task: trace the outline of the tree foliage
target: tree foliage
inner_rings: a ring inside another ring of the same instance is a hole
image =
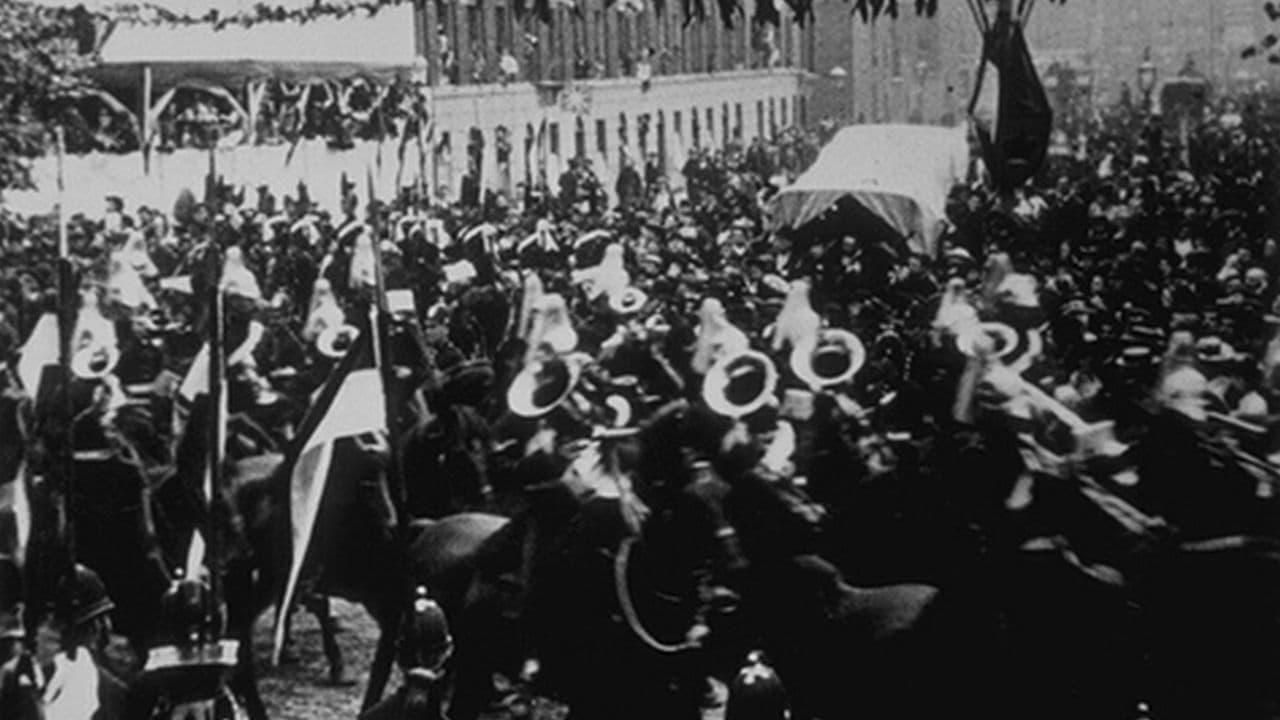
[[[1276,33],[1269,33],[1256,43],[1245,48],[1241,53],[1242,59],[1251,59],[1257,57],[1266,56],[1269,63],[1276,65],[1280,65],[1280,38]],[[1269,1],[1264,3],[1263,8],[1269,20],[1273,23],[1280,19],[1280,7],[1274,2]]]
[[[3,0],[0,4],[0,189],[29,187],[30,183],[27,161],[46,152],[49,148],[55,121],[52,100],[81,88],[85,81],[78,73],[88,62],[77,42],[77,26],[83,19],[83,11],[52,8],[18,0]]]
[[[375,13],[383,6],[418,0],[318,0],[304,7],[282,8],[265,0],[232,16],[212,10],[199,15],[182,14],[164,6],[136,0],[125,0],[96,16],[81,8],[48,7],[25,0],[0,0],[0,189],[29,187],[28,159],[49,152],[58,103],[53,101],[81,89],[87,82],[78,71],[92,62],[94,23],[181,24],[205,23],[218,29],[233,25],[248,26],[263,22],[308,22],[323,16],[343,16],[353,13]],[[904,11],[932,18],[942,2],[987,2],[991,0],[848,0],[851,11],[868,23],[883,18],[895,19]],[[728,25],[744,18],[747,0],[714,0],[721,21]],[[775,24],[781,21],[773,0],[754,0],[753,23]],[[705,20],[710,16],[705,0],[682,0],[679,10],[687,23]],[[513,4],[517,10],[531,10],[542,20],[551,21],[550,0],[521,0]],[[785,0],[800,24],[814,18],[813,0]],[[622,9],[636,6],[634,0],[609,0],[608,5]],[[1036,0],[1011,0],[1021,13]],[[664,13],[671,3],[656,0],[654,9]],[[1274,3],[1267,2],[1268,12],[1277,17]],[[1275,36],[1268,37],[1268,48],[1276,44]],[[455,0],[424,0],[450,3]],[[1067,0],[1046,0],[1063,4]]]

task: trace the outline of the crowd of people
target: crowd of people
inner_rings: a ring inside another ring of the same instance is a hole
[[[1103,594],[1139,585],[1157,551],[1234,538],[1275,538],[1276,417],[1280,412],[1280,144],[1272,98],[1257,96],[1205,114],[1183,141],[1161,119],[1131,112],[1101,113],[1053,154],[1034,182],[1007,198],[987,190],[979,168],[951,196],[936,256],[913,254],[905,243],[863,233],[842,205],[806,228],[772,228],[766,208],[784,180],[812,161],[815,143],[804,132],[689,160],[685,189],[673,193],[659,173],[631,167],[610,210],[585,163],[559,180],[559,195],[438,207],[410,192],[377,202],[343,179],[347,202],[332,214],[312,204],[305,186],[281,199],[208,182],[203,199],[185,191],[172,208],[134,207],[110,197],[101,217],[71,217],[67,234],[82,297],[72,353],[111,342],[119,358],[109,370],[77,381],[95,387],[118,376],[117,390],[174,411],[179,384],[203,345],[209,253],[224,257],[231,413],[247,417],[256,431],[233,437],[232,456],[245,457],[291,443],[334,364],[333,329],[355,324],[372,286],[412,292],[396,316],[415,348],[404,378],[421,405],[431,452],[414,458],[402,511],[425,516],[496,509],[493,497],[561,478],[580,496],[633,497],[637,519],[664,496],[641,457],[584,467],[571,450],[609,430],[643,427],[681,400],[695,417],[677,443],[741,492],[751,478],[785,502],[785,515],[731,518],[754,566],[799,556],[823,558],[822,572],[866,586],[920,580],[947,587],[975,566],[951,567],[959,556],[1042,552]],[[1252,591],[1274,598],[1275,579],[1253,569],[1246,583],[1193,594],[1200,608],[1193,616],[1170,612],[1190,649],[1152,671],[1149,644],[1114,652],[1086,642],[1139,643],[1124,618],[1130,605],[1080,591],[1066,616],[1032,623],[1040,671],[1021,667],[1015,694],[1051,717],[1205,717],[1272,717],[1275,657],[1236,662],[1236,642],[1261,647],[1271,630],[1243,624],[1260,600],[1231,594]],[[0,356],[8,413],[34,391],[22,367],[41,320],[57,303],[57,219],[4,216],[0,225]],[[805,717],[834,717],[816,677],[831,678],[805,652],[785,645],[765,647]],[[108,601],[59,606],[64,656],[48,673],[75,672],[78,646],[95,653]],[[605,388],[575,410],[543,372],[529,397],[517,396],[512,380],[561,365]],[[106,424],[116,417],[108,393],[75,394],[77,423]],[[6,486],[20,473],[21,436],[0,435]],[[1055,670],[1101,691],[1052,690]],[[76,430],[76,441],[110,447],[103,434]],[[731,589],[748,600],[768,591],[749,583]],[[21,623],[9,622],[6,638],[21,638]],[[174,463],[162,448],[148,463]]]

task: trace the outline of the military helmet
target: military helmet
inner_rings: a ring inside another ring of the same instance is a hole
[[[776,671],[769,665],[762,652],[754,651],[748,655],[746,662],[729,685],[729,692],[725,712],[725,720],[782,720],[789,717],[789,704],[784,686]]]
[[[84,565],[76,564],[72,572],[61,580],[58,585],[55,612],[60,621],[68,625],[75,626],[85,624],[110,612],[115,607],[108,594],[105,584],[95,572]]]
[[[422,669],[438,672],[453,652],[453,642],[446,617],[440,605],[428,596],[427,588],[418,585],[414,592],[413,604],[400,643],[400,664],[405,670]]]
[[[217,639],[217,609],[208,584],[195,578],[182,578],[173,582],[162,598],[159,616],[159,640],[177,645],[189,645]]]
[[[227,675],[236,664],[239,647],[237,641],[220,639],[221,615],[219,605],[207,582],[196,578],[179,578],[172,583],[161,599],[156,638],[149,650],[143,673],[149,681],[172,697],[206,699],[216,696]]]

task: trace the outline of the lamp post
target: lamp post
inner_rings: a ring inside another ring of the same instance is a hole
[[[1144,58],[1137,71],[1137,81],[1139,90],[1143,93],[1145,113],[1150,114],[1152,110],[1152,95],[1157,83],[1158,70],[1151,58],[1151,50],[1148,46],[1144,52]]]
[[[842,66],[836,64],[827,74],[828,78],[834,83],[841,99],[840,106],[841,118],[842,124],[851,119],[852,111],[852,107],[854,103],[853,93],[851,89],[846,90],[846,85],[849,75],[848,71]]]
[[[916,83],[916,99],[914,115],[914,121],[918,123],[924,123],[924,113],[925,85],[928,78],[929,64],[926,60],[921,60],[916,63],[914,67]]]

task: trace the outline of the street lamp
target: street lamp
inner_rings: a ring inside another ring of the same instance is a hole
[[[914,68],[916,83],[916,100],[913,121],[919,123],[924,123],[925,84],[928,78],[928,74],[930,67],[928,62],[922,59],[915,64]]]
[[[849,75],[848,71],[843,66],[837,65],[828,70],[827,76],[835,85],[837,94],[840,96],[840,110],[842,123],[846,118],[844,116],[851,116],[853,106],[855,102],[852,89],[845,90]]]
[[[1151,50],[1148,46],[1144,52],[1144,58],[1137,71],[1137,81],[1139,89],[1143,94],[1145,111],[1149,114],[1152,108],[1152,95],[1157,83],[1158,70],[1151,58]]]

